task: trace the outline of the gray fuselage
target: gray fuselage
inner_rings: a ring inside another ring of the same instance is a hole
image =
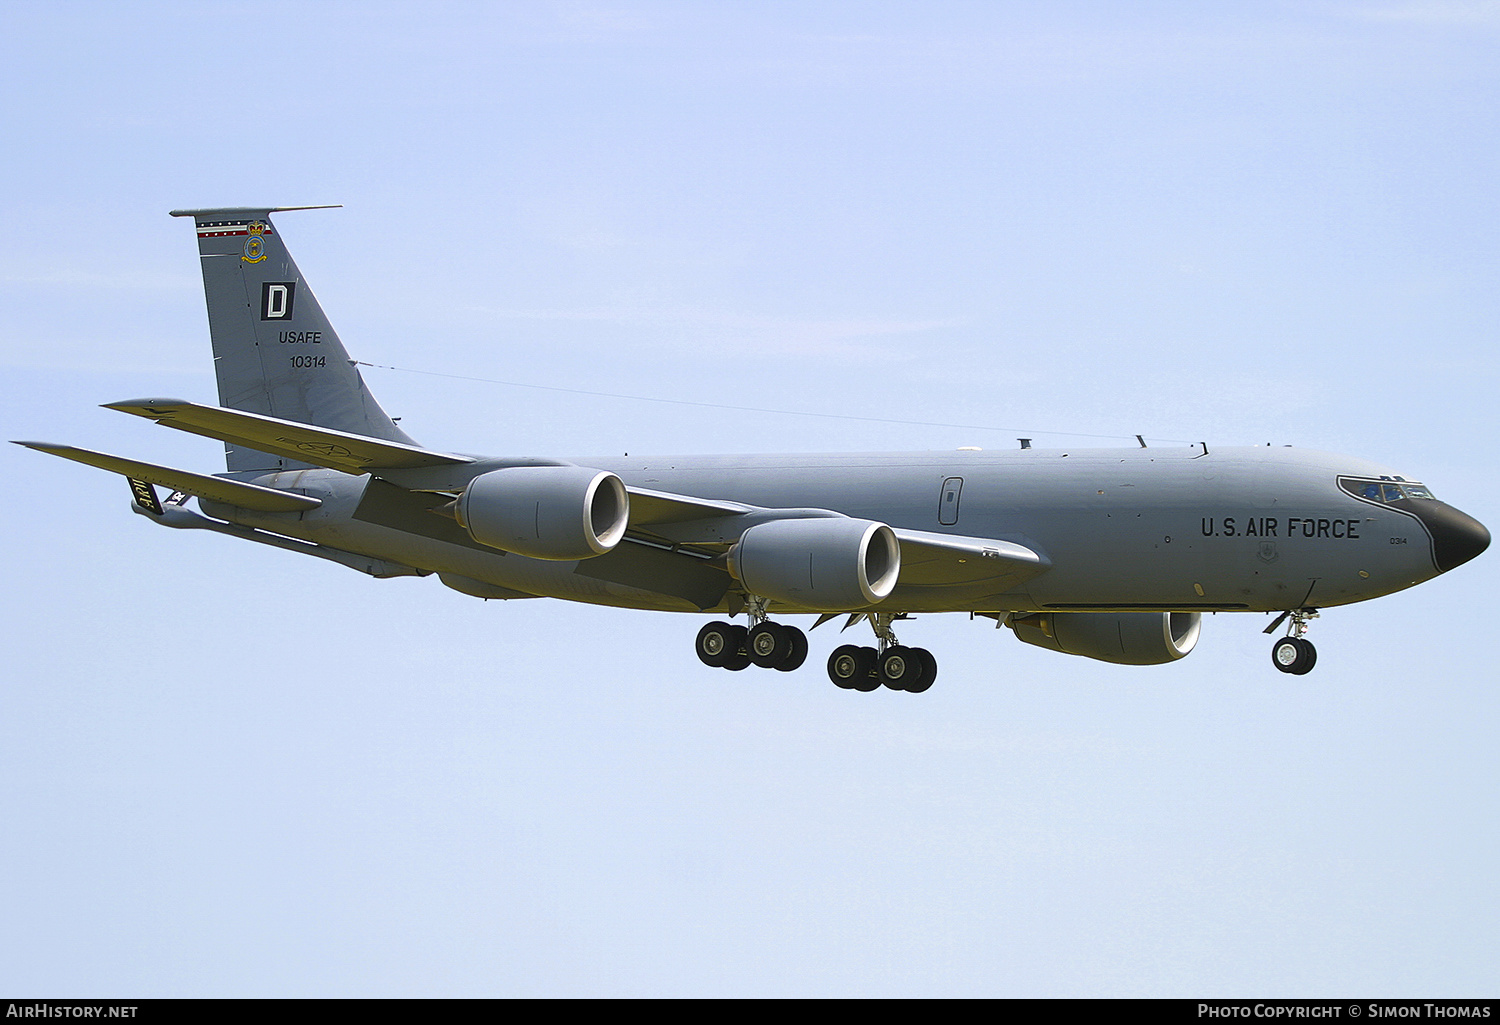
[[[1478,523],[1433,499],[1387,503],[1360,499],[1339,479],[1400,480],[1390,469],[1363,460],[1293,448],[1194,448],[1041,449],[913,453],[580,458],[569,462],[618,473],[628,486],[761,507],[825,509],[902,528],[1016,542],[1044,556],[1049,568],[1003,591],[980,585],[934,589],[900,586],[879,605],[883,611],[1271,611],[1340,605],[1377,597],[1421,583],[1480,550]],[[609,554],[575,562],[550,562],[487,549],[432,511],[382,506],[383,482],[316,468],[243,478],[323,499],[322,507],[302,514],[260,514],[204,502],[209,515],[444,575],[450,586],[485,597],[545,596],[610,605],[676,611],[724,611],[732,602],[729,576],[697,558],[628,539]],[[1468,544],[1479,548],[1454,560],[1454,551]]]

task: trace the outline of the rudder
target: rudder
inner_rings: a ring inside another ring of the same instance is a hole
[[[270,213],[318,207],[254,207],[171,211],[172,216],[193,216],[198,239],[220,404],[228,408],[252,412],[404,444],[415,444],[386,414],[369,391],[270,220]],[[229,471],[293,469],[309,465],[227,443],[226,454]]]

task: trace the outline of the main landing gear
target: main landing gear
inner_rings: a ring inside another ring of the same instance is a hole
[[[1313,608],[1285,613],[1274,621],[1266,632],[1273,632],[1286,618],[1291,617],[1291,624],[1288,635],[1276,641],[1271,654],[1273,664],[1279,671],[1290,674],[1303,675],[1311,671],[1316,662],[1317,653],[1313,644],[1305,638],[1309,621],[1319,615]]]
[[[930,688],[937,677],[937,661],[927,649],[899,645],[890,624],[903,614],[852,614],[846,628],[862,618],[869,620],[879,642],[879,648],[845,645],[834,650],[827,663],[828,675],[841,688],[870,693],[883,685],[890,690],[920,693]],[[753,601],[748,608],[753,626],[745,627],[726,622],[710,622],[699,631],[694,648],[700,660],[708,666],[738,671],[754,665],[783,672],[793,671],[805,663],[808,652],[807,635],[797,628],[768,621],[763,605]]]
[[[870,693],[883,685],[892,690],[919,693],[926,691],[936,679],[937,665],[934,656],[927,649],[893,645],[880,652],[876,648],[845,645],[835,649],[828,662],[828,673],[833,682],[841,688]]]
[[[891,690],[921,693],[930,688],[937,676],[937,662],[927,649],[899,645],[890,624],[898,615],[877,613],[867,615],[880,643],[879,649],[846,644],[834,650],[828,661],[827,668],[830,678],[839,688],[870,692],[883,685]]]
[[[748,628],[725,622],[712,622],[701,628],[694,647],[700,660],[709,666],[738,671],[752,665],[787,672],[797,669],[804,663],[808,652],[807,636],[800,629],[763,620]]]

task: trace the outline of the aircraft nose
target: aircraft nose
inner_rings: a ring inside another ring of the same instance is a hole
[[[1418,514],[1433,538],[1436,561],[1441,572],[1446,572],[1474,558],[1486,550],[1491,540],[1491,534],[1484,525],[1472,517],[1441,501],[1420,502],[1421,508]]]

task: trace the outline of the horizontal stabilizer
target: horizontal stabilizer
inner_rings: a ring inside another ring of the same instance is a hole
[[[246,207],[224,208],[180,209],[169,211],[169,217],[228,217],[238,215],[264,215],[270,213],[341,208],[343,204],[326,204],[322,205],[273,207]]]
[[[130,478],[228,505],[265,512],[295,512],[318,507],[321,500],[302,495],[227,479],[147,463],[74,447],[19,440],[16,444],[124,475]]]
[[[379,468],[404,469],[445,465],[457,465],[472,462],[470,458],[426,450],[422,448],[243,411],[202,405],[175,399],[143,399],[104,404],[109,408],[154,420],[159,424],[263,452],[352,474],[363,474]]]

